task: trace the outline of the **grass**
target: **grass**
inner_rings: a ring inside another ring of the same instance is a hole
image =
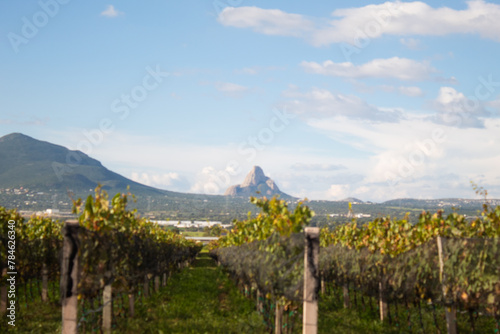
[[[153,333],[157,334],[168,333],[265,333],[262,319],[256,311],[253,303],[242,295],[222,271],[209,256],[207,252],[202,252],[191,267],[173,276],[169,281],[167,287],[147,300],[143,305],[138,307],[136,316],[119,322],[116,332],[123,333]]]
[[[345,309],[340,298],[331,294],[320,296],[319,306],[318,327],[318,333],[328,333],[332,332],[344,334],[367,333],[373,334],[400,333],[397,329],[385,323],[380,322],[377,311],[354,309],[356,308]]]
[[[320,296],[318,333],[328,333],[334,327],[336,333],[417,333],[438,333],[437,325],[441,333],[447,333],[444,310],[442,306],[437,306],[434,310],[433,306],[422,301],[420,309],[411,303],[408,308],[401,304],[396,307],[392,302],[389,306],[392,321],[381,323],[379,319],[379,310],[375,299],[371,300],[365,296],[365,305],[362,306],[361,297],[358,293],[357,306],[353,305],[350,309],[344,309],[340,288],[332,288],[327,294]],[[495,318],[486,316],[479,316],[475,321],[475,333],[498,333],[495,327]],[[467,312],[457,312],[457,324],[459,333],[472,333],[471,323]]]
[[[184,237],[201,237],[206,236],[206,233],[202,231],[181,231],[181,232]]]
[[[17,286],[16,293],[17,297],[16,302],[17,307],[16,312],[15,327],[7,324],[10,320],[6,315],[2,315],[0,323],[0,333],[31,333],[36,334],[57,333],[61,333],[61,308],[59,302],[59,292],[54,290],[59,289],[59,284],[49,284],[49,302],[41,302],[40,292],[37,287],[37,284],[33,284],[31,295],[26,296],[26,286],[21,284]],[[27,298],[30,303],[25,303]]]

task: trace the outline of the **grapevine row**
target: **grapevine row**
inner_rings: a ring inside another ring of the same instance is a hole
[[[384,216],[361,226],[356,222],[339,226],[332,230],[325,228],[321,230],[320,274],[324,292],[327,285],[334,285],[344,290],[344,299],[350,288],[380,300],[381,312],[387,312],[388,303],[404,305],[426,303],[442,309],[443,306],[465,310],[471,314],[471,328],[478,313],[485,314],[495,319],[493,326],[499,327],[500,313],[500,207],[492,208],[485,204],[481,216],[471,219],[456,212],[445,216],[441,210],[434,214],[424,211],[416,221],[410,221],[407,215],[402,220]],[[249,216],[247,220],[236,223],[234,228],[227,236],[212,244],[212,254],[245,291],[255,291],[257,295],[265,295],[266,301],[282,305],[290,310],[297,309],[301,297],[300,280],[303,274],[303,250],[294,235],[302,231],[314,213],[301,203],[291,213],[284,200],[251,198],[251,202],[261,208],[262,212],[255,217]],[[435,325],[439,322],[434,314]]]
[[[95,312],[95,301],[101,300],[102,289],[106,286],[113,286],[113,298],[126,295],[132,303],[128,313],[133,314],[133,306],[134,296],[147,294],[149,284],[155,279],[156,288],[160,279],[165,283],[167,278],[175,271],[191,262],[202,247],[170,231],[166,231],[137,214],[135,210],[127,210],[129,195],[118,194],[109,200],[107,193],[98,187],[94,196],[90,196],[84,201],[79,199],[74,202],[74,213],[78,215],[79,234],[77,239],[79,266],[78,301],[84,307],[80,309],[81,322],[85,323],[88,319],[87,314]],[[49,281],[58,284],[60,278],[64,229],[63,224],[48,217],[32,217],[27,221],[15,210],[10,210],[0,207],[0,258],[6,259],[8,250],[7,238],[8,222],[14,220],[16,233],[16,276],[19,287],[24,286],[26,307],[28,302],[26,284],[31,288],[32,282],[39,282],[44,273]],[[2,271],[2,287],[6,286],[6,260],[0,264]],[[122,309],[117,313],[125,314]],[[57,300],[57,296],[52,297]]]

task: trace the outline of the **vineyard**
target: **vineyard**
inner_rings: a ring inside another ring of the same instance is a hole
[[[166,283],[171,274],[188,265],[200,250],[200,246],[173,233],[163,230],[135,213],[126,209],[128,196],[124,194],[118,194],[110,200],[105,192],[97,187],[95,197],[89,196],[83,204],[81,200],[75,201],[74,210],[79,216],[78,223],[63,225],[45,217],[32,217],[27,222],[14,210],[0,208],[1,236],[0,250],[2,259],[12,258],[11,262],[2,261],[2,315],[7,310],[7,277],[13,277],[9,274],[15,270],[16,284],[19,288],[16,295],[18,312],[20,303],[23,302],[27,305],[37,300],[38,294],[43,302],[61,300],[63,309],[69,305],[71,299],[75,300],[75,318],[70,320],[65,316],[63,322],[63,327],[69,324],[84,332],[97,330],[110,331],[115,317],[133,317],[135,301],[138,297],[142,299],[149,296],[152,289],[157,290]],[[15,221],[15,238],[9,238],[11,227]],[[15,248],[10,245],[9,240],[15,240]],[[12,268],[7,268],[7,263],[12,264]],[[76,290],[78,295],[71,295]]]
[[[500,206],[494,209],[485,204],[481,216],[471,220],[455,212],[445,217],[440,212],[433,214],[424,211],[417,222],[411,222],[406,219],[380,218],[361,226],[354,221],[331,230],[321,229],[321,245],[318,278],[320,282],[321,299],[336,303],[340,300],[343,308],[355,308],[395,325],[398,330],[411,333],[449,332],[499,333],[500,324]],[[252,198],[252,202],[263,210],[257,217],[237,223],[231,233],[211,245],[211,254],[230,274],[244,292],[257,300],[257,305],[265,319],[268,330],[277,333],[295,333],[302,323],[300,309],[303,301],[304,253],[304,229],[313,214],[302,202],[291,213],[285,201],[274,198],[270,200]],[[324,314],[319,309],[319,324]]]
[[[367,331],[373,324],[378,332],[399,333],[498,333],[500,326],[500,207],[493,208],[485,204],[479,217],[469,218],[456,212],[450,214],[422,212],[417,221],[384,217],[362,225],[356,222],[318,231],[319,257],[315,260],[309,253],[311,238],[309,224],[314,214],[302,201],[290,210],[286,201],[275,198],[250,198],[261,212],[236,223],[231,231],[209,246],[209,255],[220,266],[196,265],[196,287],[187,281],[193,274],[187,270],[201,250],[201,246],[160,228],[126,208],[129,195],[119,194],[110,199],[99,187],[94,196],[74,201],[74,212],[78,217],[77,221],[62,224],[45,217],[32,217],[26,221],[14,210],[0,209],[1,257],[15,263],[16,279],[16,313],[47,303],[59,308],[58,317],[64,314],[61,326],[69,326],[76,332],[122,332],[126,323],[140,326],[142,317],[146,317],[142,307],[137,315],[137,305],[147,305],[147,313],[166,308],[162,298],[170,299],[168,293],[176,288],[168,283],[173,280],[185,289],[193,288],[194,294],[179,292],[181,311],[168,311],[184,320],[197,304],[187,299],[200,297],[202,291],[217,299],[213,307],[221,307],[220,311],[207,314],[228,316],[225,304],[226,297],[220,275],[228,277],[258,312],[260,321],[248,313],[241,314],[242,319],[249,319],[247,324],[235,323],[234,328],[257,333],[300,333],[305,322],[305,302],[318,301],[317,323],[313,325],[320,333],[337,332],[354,333]],[[7,314],[10,268],[11,262],[2,261],[1,311],[4,318]],[[162,315],[155,315],[158,326],[167,322]],[[202,283],[203,277],[217,277],[217,282]],[[209,324],[192,320],[201,328],[215,328]],[[219,326],[229,326],[230,320],[217,320]],[[352,320],[357,315],[362,321],[356,324]],[[15,252],[9,240],[15,239]],[[307,271],[314,279],[308,282]],[[172,326],[187,328],[176,322]],[[234,296],[235,303],[244,303]],[[189,310],[182,305],[194,305]]]

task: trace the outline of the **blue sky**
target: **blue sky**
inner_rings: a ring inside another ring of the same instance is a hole
[[[428,198],[475,197],[470,185],[471,180],[488,189],[491,197],[500,197],[500,65],[500,1],[369,2],[365,1],[252,1],[248,0],[115,2],[62,0],[19,1],[7,0],[0,3],[0,135],[17,132],[79,150],[101,161],[106,167],[142,183],[174,191],[219,194],[232,184],[241,183],[253,165],[260,165],[282,190],[294,196],[334,200],[352,196],[377,202],[400,197]]]

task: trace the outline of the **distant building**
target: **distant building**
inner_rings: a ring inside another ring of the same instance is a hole
[[[163,220],[151,220],[151,222],[155,223],[161,226],[174,226],[180,228],[198,228],[211,227],[215,225],[219,225],[223,228],[225,228],[231,226],[230,224],[223,224],[219,221],[183,221],[167,220],[169,221]]]
[[[339,217],[356,218],[366,218],[371,217],[371,214],[358,213],[354,214],[350,212],[346,213],[348,214],[341,214],[335,213],[333,214],[329,214],[330,217]]]
[[[44,213],[50,216],[54,214],[59,214],[60,212],[60,210],[58,209],[46,209]]]

